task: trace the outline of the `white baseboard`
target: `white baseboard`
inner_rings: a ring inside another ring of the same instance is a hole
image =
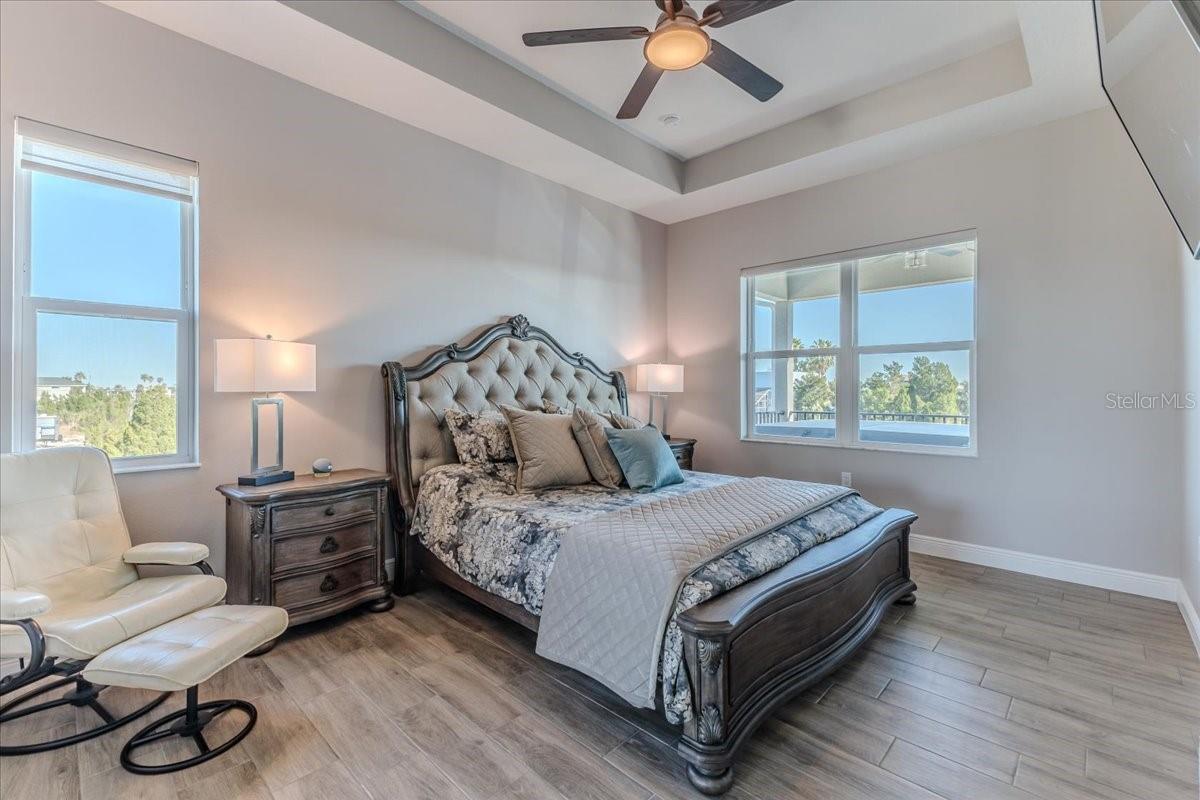
[[[1192,599],[1188,594],[1182,581],[1179,581],[1177,602],[1198,653],[1200,655],[1200,615]]]
[[[1182,581],[1175,578],[1038,555],[916,534],[910,534],[910,548],[912,552],[1117,591],[1158,599],[1172,601],[1177,603],[1198,653],[1200,655],[1200,616]]]
[[[1175,601],[1179,599],[1181,582],[1175,578],[1044,556],[916,534],[910,534],[910,548],[914,552],[975,564],[1158,599]]]

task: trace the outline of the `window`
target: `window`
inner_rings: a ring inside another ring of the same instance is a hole
[[[750,269],[741,273],[744,300],[743,367],[743,439],[922,452],[972,454],[976,453],[975,374],[975,301],[976,239],[973,232],[962,232],[800,261]]]
[[[193,162],[19,118],[16,141],[19,165],[16,177],[14,349],[20,354],[14,381],[14,450],[86,444],[106,450],[119,471],[193,464],[196,460],[196,224],[197,170]]]

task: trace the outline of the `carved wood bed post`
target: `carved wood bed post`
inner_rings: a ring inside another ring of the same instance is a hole
[[[388,427],[387,468],[392,478],[388,498],[394,545],[393,591],[400,596],[414,591],[417,573],[416,551],[407,532],[415,502],[409,475],[409,449],[407,433],[407,395],[405,369],[397,362],[387,362],[380,367],[385,383],[386,408]]]
[[[692,692],[693,713],[683,727],[683,740],[695,751],[722,747],[726,742],[726,721],[729,717],[728,688],[725,654],[728,646],[727,637],[719,636],[704,638],[695,633],[683,632],[684,657]],[[727,792],[733,783],[732,752],[726,751],[709,759],[688,760],[687,768],[688,778],[695,787],[705,794],[718,795]]]

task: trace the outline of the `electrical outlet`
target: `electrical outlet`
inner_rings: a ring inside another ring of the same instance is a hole
[[[852,472],[841,472],[841,485],[847,487],[852,487]]]

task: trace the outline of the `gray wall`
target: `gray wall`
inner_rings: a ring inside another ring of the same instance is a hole
[[[699,437],[696,459],[701,469],[837,482],[841,471],[852,471],[855,486],[876,503],[908,507],[922,515],[916,532],[955,540],[1163,575],[1178,576],[1182,450],[1180,412],[1108,410],[1105,393],[1176,390],[1181,365],[1178,234],[1112,112],[1098,111],[848,179],[670,226],[668,249],[668,344],[671,357],[686,362],[688,391],[673,405],[673,431]],[[978,360],[979,458],[915,455],[738,441],[739,268],[972,227],[978,229]]]
[[[1194,608],[1200,609],[1200,406],[1186,412],[1184,431],[1184,499],[1181,562],[1182,581]],[[1183,340],[1185,344],[1184,390],[1191,393],[1196,402],[1200,404],[1200,262],[1192,257],[1180,236],[1179,239],[1179,258],[1184,286],[1183,297]]]
[[[0,152],[11,153],[14,114],[194,159],[201,173],[200,469],[121,476],[119,486],[134,539],[191,539],[212,545],[218,563],[223,563],[223,506],[213,487],[248,470],[248,395],[212,393],[211,343],[214,338],[265,335],[314,343],[318,349],[318,392],[287,397],[287,463],[303,469],[317,456],[330,456],[337,466],[383,467],[385,458],[381,361],[418,355],[432,346],[460,339],[482,325],[519,311],[609,368],[662,357],[666,228],[96,3],[0,3]],[[12,158],[0,158],[2,257],[11,259]],[[5,368],[4,395],[10,394],[11,373]]]

